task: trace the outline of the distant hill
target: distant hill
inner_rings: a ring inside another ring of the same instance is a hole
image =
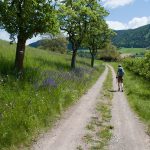
[[[35,42],[34,42],[28,45],[31,47],[38,48],[40,45],[41,47],[41,44],[43,40],[39,40]]]
[[[150,47],[150,24],[148,25],[147,25],[134,29],[124,30],[122,30],[114,31],[118,34],[112,39],[113,44],[117,46],[117,47],[121,47],[132,48],[130,47],[137,48],[143,48]]]

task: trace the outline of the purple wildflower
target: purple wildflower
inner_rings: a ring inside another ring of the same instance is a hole
[[[44,80],[42,84],[42,86],[46,87],[47,86],[51,86],[56,88],[57,86],[57,85],[53,79],[49,78],[48,78]]]

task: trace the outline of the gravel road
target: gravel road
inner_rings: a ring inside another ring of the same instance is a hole
[[[102,88],[103,83],[106,77],[108,72],[108,69],[107,66],[104,72],[99,78],[96,83],[86,94],[81,97],[77,104],[76,104],[67,111],[62,118],[57,124],[52,131],[50,131],[47,133],[43,135],[36,141],[31,149],[34,150],[76,150],[77,147],[80,143],[81,139],[84,135],[86,131],[85,132],[85,128],[88,123],[89,122],[95,108],[95,106],[98,100],[97,98],[99,95]]]
[[[110,150],[150,150],[150,140],[148,136],[146,134],[144,129],[144,125],[140,122],[137,116],[133,112],[130,108],[128,104],[127,99],[124,93],[122,92],[114,92],[114,95],[112,107],[112,124],[114,127],[114,134],[110,142],[109,149]],[[113,75],[113,85],[114,91],[118,89],[117,87],[116,80],[116,76],[113,68],[111,66],[111,68]]]

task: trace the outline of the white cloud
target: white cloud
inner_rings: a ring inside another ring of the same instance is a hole
[[[149,24],[150,24],[150,16],[148,17],[142,17],[140,18],[136,17],[131,20],[127,23],[123,23],[118,21],[107,21],[107,23],[111,29],[117,30],[132,29],[139,28],[137,27],[143,26]]]
[[[0,39],[10,41],[9,38],[9,34],[4,30],[0,30]]]
[[[26,45],[30,44],[31,43],[35,42],[41,39],[41,37],[42,36],[38,35],[37,36],[27,40]]]
[[[8,41],[12,41],[8,38],[10,37],[9,33],[8,33],[4,30],[0,30],[0,39]],[[27,40],[26,45],[27,45],[31,43],[35,42],[41,39],[41,36],[39,35],[37,36]]]
[[[127,28],[126,24],[124,24],[118,21],[107,21],[107,23],[109,27],[110,28],[116,30],[120,30],[127,29]]]
[[[107,7],[113,9],[118,7],[127,5],[133,3],[134,0],[102,0],[103,4],[104,2],[104,7]]]
[[[139,18],[137,17],[133,18],[130,22],[129,20],[128,27],[129,28],[133,29],[147,24],[150,24],[150,16],[148,17],[143,17]]]

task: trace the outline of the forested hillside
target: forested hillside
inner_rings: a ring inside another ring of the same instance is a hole
[[[124,30],[120,30],[116,31],[117,35],[112,39],[113,44],[117,46],[118,47],[122,47],[131,48],[129,47],[138,48],[143,48],[150,47],[150,24],[148,25],[147,25],[134,29]]]

